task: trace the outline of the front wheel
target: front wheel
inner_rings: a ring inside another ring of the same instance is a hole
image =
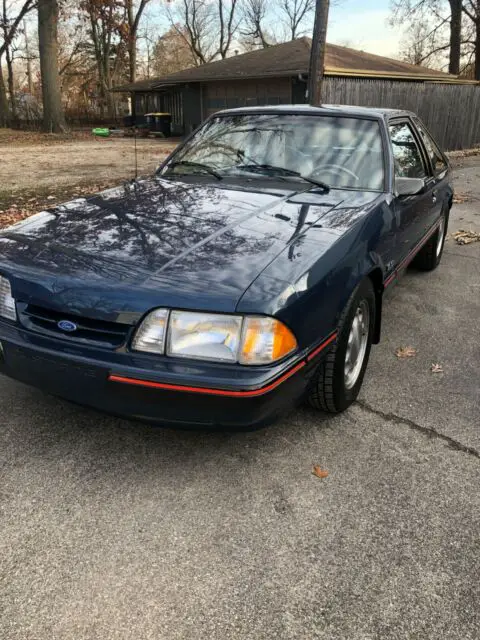
[[[360,390],[368,363],[374,332],[376,301],[374,289],[371,280],[367,277],[354,291],[340,319],[337,341],[316,371],[312,379],[308,398],[309,404],[315,408],[332,413],[339,413],[347,409],[356,399]]]

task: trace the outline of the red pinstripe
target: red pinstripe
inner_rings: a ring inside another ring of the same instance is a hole
[[[258,389],[241,391],[233,391],[221,389],[202,387],[196,387],[157,382],[127,377],[114,374],[110,374],[108,378],[110,382],[122,383],[137,386],[174,391],[179,391],[209,395],[232,397],[254,397],[262,395],[271,391],[295,374],[337,338],[337,332],[335,332],[313,351],[303,360],[273,382],[265,386]]]

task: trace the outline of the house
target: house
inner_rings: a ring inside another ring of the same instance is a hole
[[[179,135],[191,133],[207,116],[221,109],[245,106],[305,103],[311,46],[311,39],[304,37],[299,39],[220,60],[174,73],[164,77],[144,80],[131,84],[116,87],[113,91],[130,93],[132,98],[132,113],[137,116],[154,111],[170,112],[172,116],[172,133]],[[471,85],[476,84],[445,73],[341,46],[328,44],[326,49],[324,95],[326,103],[407,108],[419,111],[418,103],[427,85]],[[458,103],[450,107],[458,113]]]

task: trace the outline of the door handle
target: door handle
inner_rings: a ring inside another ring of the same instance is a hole
[[[435,190],[432,194],[432,202],[435,204],[437,201],[437,193]]]

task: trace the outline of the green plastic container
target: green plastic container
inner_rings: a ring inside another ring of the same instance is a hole
[[[110,135],[110,130],[107,128],[96,128],[92,129],[92,134],[99,137],[109,137]]]

